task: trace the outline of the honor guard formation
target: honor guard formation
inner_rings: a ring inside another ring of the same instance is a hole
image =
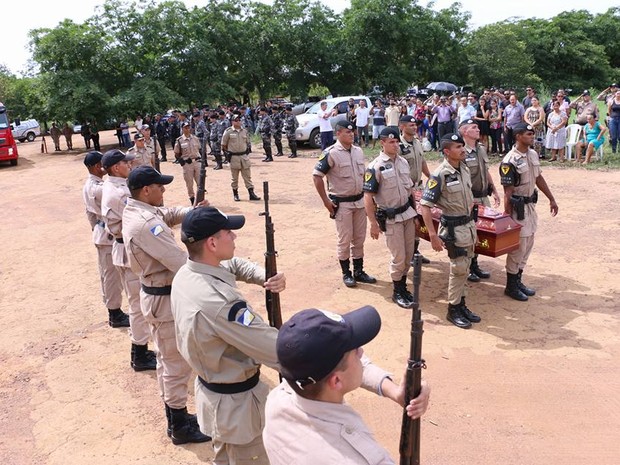
[[[155,369],[168,438],[175,444],[212,442],[215,465],[238,464],[395,463],[386,450],[378,444],[360,416],[344,400],[346,394],[360,387],[401,404],[406,419],[418,420],[428,407],[430,388],[419,376],[415,395],[406,378],[398,383],[392,374],[373,364],[362,348],[379,334],[381,321],[376,302],[340,315],[324,309],[308,308],[277,324],[262,317],[238,289],[237,281],[255,284],[276,296],[287,287],[283,272],[234,256],[237,234],[247,234],[244,215],[226,215],[226,207],[216,208],[206,199],[207,151],[215,162],[214,172],[230,167],[232,202],[241,202],[239,174],[250,201],[259,201],[251,174],[251,134],[260,134],[265,163],[285,154],[281,136],[285,134],[291,158],[298,158],[296,138],[298,123],[290,106],[267,105],[258,108],[258,125],[245,108],[234,112],[203,110],[140,122],[129,150],[90,151],[83,160],[89,174],[83,189],[83,197],[97,255],[102,294],[111,328],[129,328],[130,367],[137,372]],[[463,330],[482,320],[467,304],[468,284],[491,278],[479,263],[477,218],[502,201],[489,170],[488,145],[480,142],[481,128],[472,115],[452,127],[452,109],[437,97],[435,114],[440,114],[438,146],[444,158],[432,172],[426,163],[416,114],[399,114],[390,106],[349,103],[347,117],[331,125],[332,112],[323,101],[317,115],[323,149],[309,176],[327,212],[324,222],[335,224],[337,265],[344,286],[350,289],[382,286],[365,268],[364,245],[368,229],[373,241],[383,237],[393,311],[419,312],[419,282],[407,277],[415,262],[414,279],[427,258],[420,253],[420,236],[427,238],[434,251],[446,250],[449,260],[446,320]],[[504,211],[495,214],[514,222],[518,237],[506,255],[506,297],[525,302],[537,292],[523,283],[523,276],[534,242],[538,219],[536,209],[540,191],[548,198],[553,217],[559,209],[542,174],[538,153],[534,149],[536,130],[523,121],[510,126],[511,145],[499,165]],[[164,206],[164,194],[175,179],[158,171],[159,163],[168,161],[166,147],[169,138],[175,163],[181,164],[189,205],[176,207]],[[367,162],[361,144],[368,146],[368,129],[359,125],[379,117],[384,124],[374,128],[381,152]],[[260,378],[264,366],[279,373],[281,382],[272,391]],[[189,381],[194,374],[196,415],[188,412]],[[175,240],[174,226],[180,225],[181,248]],[[121,308],[123,291],[128,303],[126,314]],[[63,132],[54,126],[54,144]],[[423,359],[408,367],[423,368]],[[119,134],[119,142],[126,145],[125,133]]]

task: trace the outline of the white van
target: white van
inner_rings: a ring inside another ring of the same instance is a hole
[[[13,138],[22,142],[26,141],[30,142],[34,141],[36,137],[41,135],[40,127],[38,121],[32,119],[21,121],[16,119],[11,126]]]

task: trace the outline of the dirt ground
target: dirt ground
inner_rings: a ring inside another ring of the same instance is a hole
[[[620,402],[619,281],[620,173],[555,166],[544,168],[544,174],[559,204],[559,216],[551,218],[545,196],[538,205],[539,231],[524,281],[539,291],[526,304],[504,297],[504,259],[481,257],[481,265],[492,272],[492,279],[469,286],[468,305],[484,319],[470,330],[461,330],[445,321],[448,259],[445,253],[435,253],[424,240],[420,249],[433,263],[423,268],[420,302],[424,317],[424,354],[428,367],[423,374],[433,387],[431,405],[422,422],[422,464],[579,464],[614,465],[619,462]],[[154,372],[136,374],[129,366],[130,343],[126,331],[108,327],[98,285],[96,257],[80,193],[87,173],[82,161],[84,149],[42,155],[39,140],[19,145],[19,166],[0,166],[0,287],[0,465],[130,464],[147,465],[209,463],[213,453],[210,443],[175,447],[166,436],[163,404],[158,396]],[[279,269],[287,275],[287,289],[281,296],[284,320],[303,308],[316,307],[343,312],[369,303],[377,307],[383,319],[382,331],[365,351],[376,363],[401,376],[408,355],[410,312],[393,305],[387,265],[389,255],[383,239],[366,241],[366,269],[380,281],[348,290],[342,283],[335,253],[335,229],[312,186],[310,173],[316,160],[314,152],[305,151],[299,159],[278,158],[273,164],[260,163],[261,153],[253,153],[253,179],[260,195],[264,179],[270,181],[272,218],[275,224]],[[262,262],[264,249],[264,219],[258,216],[264,203],[247,201],[247,192],[241,188],[242,202],[232,202],[229,170],[213,171],[210,166],[207,180],[208,200],[226,212],[246,214],[247,222],[237,241],[237,255]],[[392,455],[397,460],[401,413],[397,405],[362,390],[347,397]],[[165,196],[166,205],[188,204],[179,164],[162,163],[162,172],[176,176]],[[242,285],[250,304],[264,312],[264,300],[261,288]],[[110,131],[101,134],[105,150],[117,140]],[[278,375],[268,368],[262,376],[273,385]],[[82,138],[74,137],[75,145],[83,148]],[[497,164],[491,172],[498,185]]]

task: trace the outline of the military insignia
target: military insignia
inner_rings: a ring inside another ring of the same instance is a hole
[[[164,230],[162,226],[163,225],[157,225],[150,229],[151,233],[155,236],[157,236],[163,232]]]
[[[451,140],[456,141],[458,140],[458,136],[455,134],[454,134],[451,136]]]
[[[255,318],[255,316],[247,307],[243,312],[238,315],[236,319],[237,323],[239,323],[245,326],[250,326],[252,322]]]
[[[366,172],[364,176],[365,183],[366,182],[367,182],[371,180],[373,175],[371,174],[373,173],[367,172]]]
[[[251,309],[245,301],[240,301],[232,305],[229,311],[228,316],[228,322],[235,322],[241,324],[245,326],[250,326],[255,317]]]
[[[431,178],[430,178],[427,183],[427,187],[428,189],[432,189],[436,187],[437,186],[437,182],[435,179]]]
[[[319,159],[319,160],[323,160],[327,155],[328,153],[327,151],[323,151],[320,156]]]
[[[501,169],[503,175],[507,175],[508,174],[510,170],[510,166],[508,165],[503,165],[502,164]]]

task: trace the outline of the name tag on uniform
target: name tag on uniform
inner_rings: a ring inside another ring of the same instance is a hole
[[[465,162],[471,162],[476,161],[476,157],[472,156],[467,156],[465,160]]]
[[[520,158],[518,159],[517,160],[517,166],[519,166],[527,162],[526,161],[524,158]]]
[[[459,185],[460,183],[460,181],[459,180],[455,180],[453,181],[447,182],[446,185],[448,187],[456,185]]]

